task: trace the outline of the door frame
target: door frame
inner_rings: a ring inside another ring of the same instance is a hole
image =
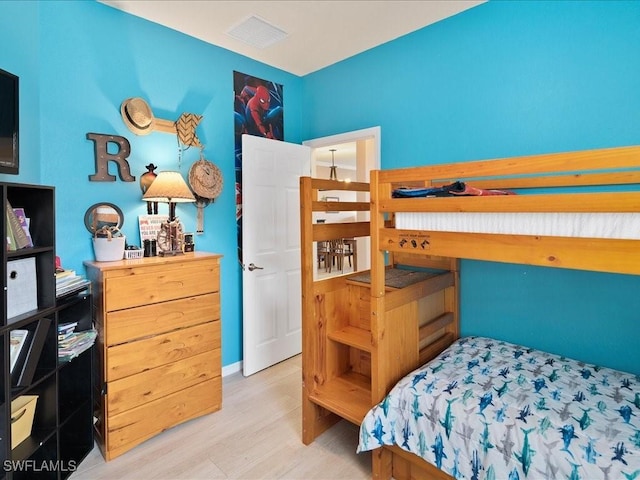
[[[373,139],[375,147],[375,151],[369,163],[369,170],[381,168],[381,126],[376,126],[359,130],[303,141],[302,144],[310,147],[312,151],[311,165],[312,169],[311,175],[315,177],[316,169],[314,154],[314,149],[331,146],[337,144],[355,142],[361,140]]]

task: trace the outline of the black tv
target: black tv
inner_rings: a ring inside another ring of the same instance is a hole
[[[18,174],[19,168],[19,77],[1,69],[0,70],[0,173]]]

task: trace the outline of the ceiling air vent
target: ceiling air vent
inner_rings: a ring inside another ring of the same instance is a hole
[[[288,33],[257,16],[254,15],[247,18],[226,32],[230,36],[252,46],[262,49],[274,44],[282,40],[288,36]]]

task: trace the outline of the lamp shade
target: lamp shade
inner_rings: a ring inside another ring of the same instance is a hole
[[[143,196],[143,200],[151,202],[174,203],[195,202],[195,198],[180,173],[176,171],[163,171],[158,174],[146,191]]]

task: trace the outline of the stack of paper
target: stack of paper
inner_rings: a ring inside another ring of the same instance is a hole
[[[65,362],[73,359],[92,346],[95,340],[97,333],[95,329],[91,329],[86,331],[74,332],[72,333],[64,339],[58,342],[58,355],[59,361]]]
[[[59,297],[75,292],[85,290],[89,286],[91,282],[82,276],[78,275],[77,276],[73,270],[65,270],[56,274],[56,296]]]

